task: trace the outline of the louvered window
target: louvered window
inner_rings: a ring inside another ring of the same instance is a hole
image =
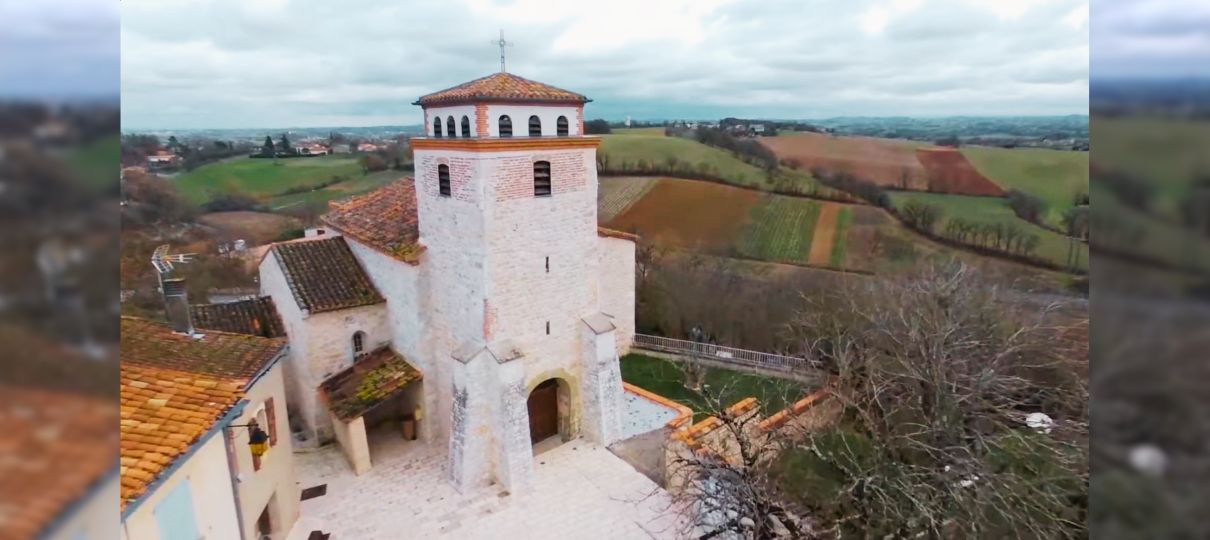
[[[470,131],[470,127],[469,118],[464,115],[461,119],[461,136],[464,138],[468,138],[471,136]]]
[[[528,132],[530,137],[539,137],[542,135],[541,126],[541,121],[539,117],[533,114],[528,121]]]
[[[552,194],[551,171],[551,167],[549,161],[538,161],[534,163],[534,190],[535,196],[549,196]]]
[[[557,120],[557,136],[569,136],[569,126],[567,118],[564,116],[559,116]]]
[[[457,136],[455,125],[455,121],[453,116],[449,116],[447,119],[446,124],[447,129],[446,130],[450,138],[456,138]]]
[[[501,137],[512,137],[512,126],[510,117],[506,115],[500,116],[498,121],[499,135]]]
[[[447,197],[451,195],[450,174],[448,165],[442,164],[438,166],[439,186],[439,194]]]
[[[433,128],[434,131],[433,136],[437,138],[442,138],[442,126],[440,118],[434,119]]]

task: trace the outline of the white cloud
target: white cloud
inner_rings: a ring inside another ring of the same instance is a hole
[[[891,114],[1070,114],[1086,110],[1087,50],[1088,32],[1072,32],[1071,14],[1087,7],[1087,0],[1054,0],[1000,15],[986,5],[963,0],[655,0],[618,0],[607,4],[558,0],[467,0],[391,2],[348,0],[340,3],[298,0],[274,3],[222,0],[172,5],[160,0],[123,0],[122,79],[124,121],[130,127],[262,127],[320,125],[335,121],[366,125],[417,123],[421,111],[410,104],[417,96],[496,71],[499,53],[491,43],[501,28],[515,45],[508,50],[510,72],[588,94],[590,116],[649,118],[734,115],[790,117]]]

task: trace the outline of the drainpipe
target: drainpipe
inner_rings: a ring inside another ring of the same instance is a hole
[[[245,529],[245,523],[242,506],[240,499],[239,488],[237,461],[235,453],[234,436],[234,432],[228,431],[231,428],[224,428],[224,443],[227,458],[229,473],[240,536],[240,540],[246,540]]]

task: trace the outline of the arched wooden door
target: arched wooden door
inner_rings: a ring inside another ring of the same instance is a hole
[[[539,384],[530,394],[527,402],[531,443],[536,443],[558,434],[558,388],[557,379],[550,379]]]

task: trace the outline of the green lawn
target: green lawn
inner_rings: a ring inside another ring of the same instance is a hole
[[[120,141],[117,135],[101,138],[71,150],[66,156],[67,164],[84,186],[91,191],[100,192],[115,188],[119,180],[119,165]]]
[[[852,208],[845,207],[840,209],[837,219],[834,241],[830,258],[830,263],[833,268],[844,268],[846,255],[846,241],[850,224],[852,220]]]
[[[1018,218],[1009,206],[1006,199],[1000,198],[927,193],[893,192],[891,196],[894,206],[900,207],[909,200],[917,200],[924,203],[938,205],[943,209],[943,214],[935,230],[939,234],[944,233],[946,220],[956,217],[980,223],[1001,222],[1015,225],[1028,234],[1037,234],[1041,241],[1034,254],[1060,265],[1066,264],[1071,243],[1066,237]],[[1088,245],[1076,241],[1076,247],[1079,251],[1079,268],[1088,269]]]
[[[219,194],[235,191],[240,191],[256,197],[271,197],[279,195],[289,189],[304,186],[315,186],[331,180],[335,176],[345,176],[351,179],[362,176],[362,170],[356,159],[348,156],[325,156],[312,158],[295,158],[278,160],[245,158],[229,161],[209,164],[178,176],[176,181],[181,193],[194,202],[205,203]]]
[[[763,260],[807,263],[816,222],[820,211],[820,204],[811,200],[766,194],[762,199],[749,213],[749,220],[739,244],[739,251],[744,256]]]
[[[1040,197],[1048,203],[1047,222],[1060,227],[1063,212],[1074,205],[1075,194],[1087,194],[1089,190],[1089,152],[1064,151],[1045,149],[1010,149],[986,147],[964,147],[961,151],[978,171],[1007,189],[1016,189]]]
[[[722,397],[721,402],[727,406],[748,397],[755,397],[760,403],[762,414],[767,415],[775,413],[805,396],[810,390],[795,382],[721,369],[707,369],[705,380],[705,390],[720,392]],[[702,396],[681,384],[685,378],[678,364],[667,360],[631,353],[621,359],[622,376],[624,381],[685,405],[695,411],[694,422],[708,417]]]

